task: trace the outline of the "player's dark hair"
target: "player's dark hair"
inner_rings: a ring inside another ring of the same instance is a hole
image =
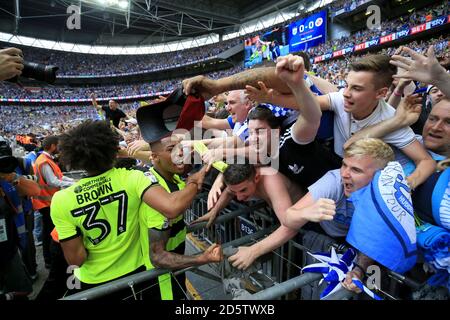
[[[65,164],[69,165],[71,169],[78,169],[85,170],[90,174],[100,174],[112,168],[118,151],[119,136],[112,131],[108,123],[104,121],[97,121],[87,120],[78,126],[60,136],[59,145],[59,149],[61,153],[61,159]]]

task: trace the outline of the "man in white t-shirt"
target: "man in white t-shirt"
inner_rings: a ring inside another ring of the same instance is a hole
[[[285,215],[284,226],[290,229],[297,229],[301,228],[308,229],[305,225],[309,222],[319,222],[322,232],[335,239],[343,239],[347,235],[353,215],[354,207],[347,199],[354,192],[369,184],[377,170],[383,169],[390,161],[394,160],[393,150],[385,143],[379,139],[368,138],[358,140],[346,148],[341,168],[327,172],[324,176],[308,188],[309,192],[295,204],[287,210]],[[351,281],[352,275],[362,279],[365,271],[373,261],[363,254],[358,253],[357,265],[364,270],[357,268],[348,273],[344,285],[347,289],[358,291]]]
[[[394,116],[396,110],[383,100],[396,72],[396,68],[389,63],[390,57],[383,55],[370,55],[353,62],[350,67],[350,71],[347,77],[347,87],[340,91],[317,97],[322,110],[330,110],[334,112],[334,149],[337,154],[342,157],[344,144],[353,134],[366,127],[390,118]],[[411,128],[405,126],[383,137],[383,141],[399,149],[416,164],[416,170],[407,177],[409,186],[413,189],[425,181],[434,171],[435,163],[422,145],[417,141]]]
[[[416,134],[416,139],[424,146],[435,161],[439,161],[443,160],[450,155],[450,100],[444,97],[432,109],[424,124],[422,132],[422,136]],[[395,116],[371,126],[367,127],[360,131],[347,141],[345,145],[349,145],[354,141],[359,139],[368,137],[375,138],[381,138],[403,127],[408,127],[415,123],[421,114],[421,98],[415,95],[411,95],[402,100],[396,110]],[[405,174],[409,174],[414,171],[416,167],[412,161],[403,154],[398,155],[398,150],[393,150],[396,154],[396,159],[403,167]]]

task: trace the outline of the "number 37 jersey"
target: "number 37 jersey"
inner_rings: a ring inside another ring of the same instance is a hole
[[[57,192],[53,197],[51,205],[51,217],[59,235],[60,243],[80,236],[88,253],[86,260],[79,269],[75,269],[75,276],[84,283],[95,284],[111,280],[131,272],[143,265],[143,261],[139,235],[139,220],[138,213],[143,193],[152,185],[152,181],[139,171],[113,168],[100,175],[84,178],[68,188]]]

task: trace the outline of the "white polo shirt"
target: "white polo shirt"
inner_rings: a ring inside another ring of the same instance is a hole
[[[355,133],[364,128],[393,117],[395,113],[395,109],[383,100],[380,98],[378,105],[372,113],[367,117],[365,119],[359,120],[354,119],[352,115],[344,110],[344,102],[343,91],[329,93],[328,95],[330,103],[330,110],[334,112],[334,147],[335,153],[342,157],[344,156],[343,146],[346,141]],[[413,130],[409,127],[404,127],[383,137],[383,141],[396,147],[399,149],[403,149],[416,140]]]

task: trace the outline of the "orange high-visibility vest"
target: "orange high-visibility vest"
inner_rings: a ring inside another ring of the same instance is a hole
[[[41,189],[39,196],[32,197],[33,209],[36,210],[47,207],[50,207],[52,196],[61,189],[49,186],[43,177],[41,170],[43,164],[47,163],[51,168],[58,179],[61,180],[63,175],[60,169],[53,159],[44,153],[43,153],[37,158],[33,167],[35,174],[38,178],[38,183]]]

